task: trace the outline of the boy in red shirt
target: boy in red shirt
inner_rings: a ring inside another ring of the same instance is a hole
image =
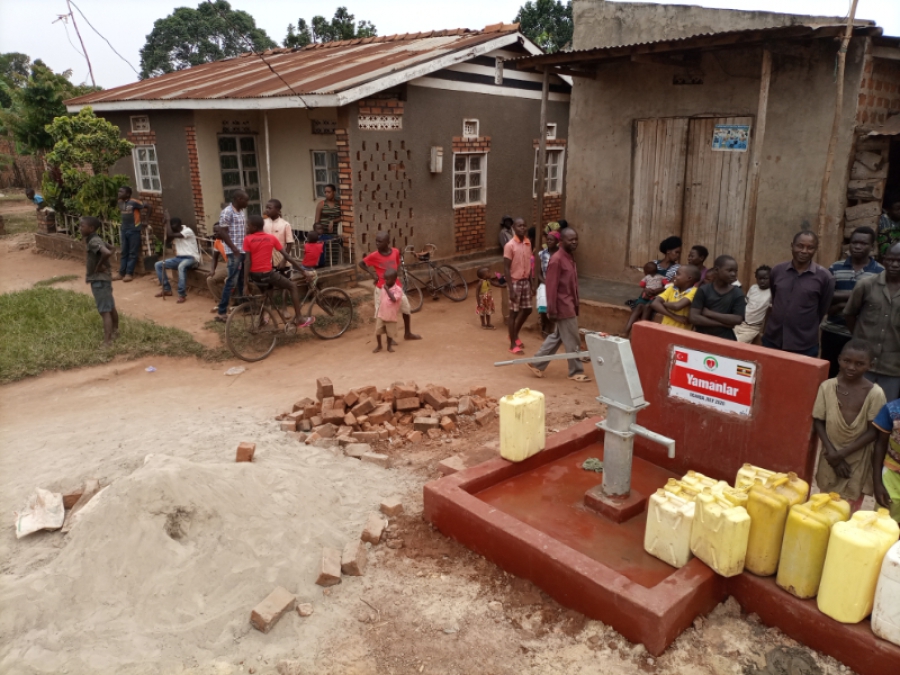
[[[384,285],[384,274],[387,269],[400,270],[400,251],[390,246],[390,236],[388,232],[379,231],[375,237],[376,249],[359,262],[359,267],[370,275],[375,283],[375,311],[377,317],[381,296],[381,289]],[[404,326],[404,340],[420,340],[421,336],[411,333],[410,320],[411,313],[408,299],[404,293],[400,303],[400,310],[403,314]]]
[[[246,254],[245,264],[249,270],[249,275],[245,275],[244,294],[249,296],[249,281],[268,284],[276,288],[290,290],[294,312],[294,323],[301,328],[310,326],[314,321],[314,317],[302,317],[301,313],[299,289],[291,280],[273,268],[272,261],[272,249],[281,252],[285,259],[296,268],[301,269],[301,263],[287,254],[278,238],[271,234],[263,232],[264,222],[260,215],[252,215],[247,219],[246,232],[243,243],[243,249]]]

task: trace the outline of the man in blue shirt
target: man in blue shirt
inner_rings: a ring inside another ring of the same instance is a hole
[[[865,278],[879,274],[885,269],[873,259],[872,254],[876,241],[876,233],[872,228],[865,226],[855,228],[851,235],[848,258],[832,263],[829,270],[835,279],[835,291],[828,314],[822,325],[821,344],[821,358],[830,362],[829,378],[836,377],[839,369],[837,360],[843,347],[852,337],[842,313],[857,282]]]

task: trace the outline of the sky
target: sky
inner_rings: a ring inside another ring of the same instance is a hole
[[[272,39],[280,43],[286,34],[287,25],[302,17],[309,21],[315,13],[331,17],[339,4],[347,7],[357,18],[374,22],[380,35],[459,27],[477,29],[493,23],[512,21],[524,0],[453,0],[441,3],[418,0],[335,0],[331,3],[302,0],[231,0],[232,7],[249,12]],[[110,88],[138,80],[135,70],[140,70],[139,51],[155,21],[180,6],[197,6],[198,0],[175,2],[167,0],[75,0],[75,4],[99,33],[107,39],[124,60],[94,31],[73,7],[74,13],[99,87]],[[57,20],[60,14],[68,14],[66,0],[0,0],[0,52],[23,52],[35,59],[40,58],[56,72],[72,69],[72,81],[90,83],[86,62],[73,26]],[[708,7],[838,16],[847,16],[851,0],[696,0],[692,2],[669,0],[669,4],[697,4]],[[900,0],[858,0],[857,18],[876,20],[888,35],[900,36]]]

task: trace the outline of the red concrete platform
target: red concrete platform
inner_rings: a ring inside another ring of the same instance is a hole
[[[696,559],[678,571],[642,551],[646,512],[619,525],[603,518],[583,506],[583,494],[601,480],[599,475],[579,468],[587,457],[602,458],[601,434],[594,419],[548,437],[546,450],[518,464],[496,459],[427,484],[424,490],[425,518],[438,529],[515,575],[531,580],[560,603],[609,624],[631,641],[643,643],[653,655],[659,655],[699,615],[710,611],[726,597],[725,581]],[[633,469],[633,487],[644,494],[651,494],[675,474],[636,458]]]
[[[815,599],[801,600],[785,592],[775,584],[774,577],[761,578],[745,573],[727,580],[728,593],[736,598],[745,611],[756,613],[765,624],[777,627],[786,634],[809,647],[833,657],[861,675],[894,675],[900,671],[900,647],[877,637],[872,631],[868,619],[856,624],[842,624],[819,612]]]

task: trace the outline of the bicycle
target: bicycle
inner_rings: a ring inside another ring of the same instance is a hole
[[[226,320],[225,333],[226,344],[236,357],[249,362],[259,361],[267,357],[275,348],[279,334],[295,335],[298,327],[292,322],[293,314],[289,291],[277,289],[266,283],[253,282],[260,291],[259,295],[242,296],[237,298],[238,306],[233,309]],[[336,339],[346,332],[353,320],[353,308],[351,299],[345,291],[337,288],[320,289],[312,280],[301,303],[301,310],[316,320],[308,327],[318,338],[326,340]]]
[[[434,244],[427,244],[422,251],[416,251],[413,246],[407,246],[400,257],[400,273],[401,285],[409,300],[411,312],[416,313],[421,309],[424,301],[424,290],[431,292],[433,299],[437,301],[439,292],[454,302],[462,302],[468,297],[468,286],[459,270],[452,266],[446,264],[438,265],[431,259],[432,254],[436,252],[437,248]],[[427,282],[416,276],[410,271],[405,262],[404,255],[415,255],[418,262],[413,265],[427,265],[429,276]]]

